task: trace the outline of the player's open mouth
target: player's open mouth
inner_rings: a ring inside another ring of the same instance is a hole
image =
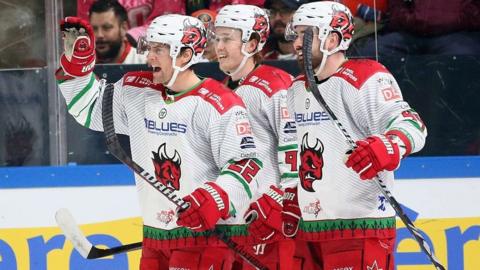
[[[159,67],[152,67],[153,71],[153,72],[157,72],[161,71],[161,68]]]

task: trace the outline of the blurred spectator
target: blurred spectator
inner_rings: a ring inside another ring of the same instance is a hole
[[[480,55],[480,1],[476,0],[389,0],[387,9],[388,15],[384,29],[378,34],[378,54],[381,56],[434,55]],[[371,35],[365,44],[357,47],[353,55],[371,57],[376,56],[375,43],[375,37]]]
[[[216,16],[217,12],[207,9],[202,9],[194,12],[191,16],[198,18],[199,20],[203,22],[208,33],[207,34],[208,42],[203,54],[204,62],[210,62],[217,61],[217,56],[214,48],[213,41],[213,25],[215,21]]]
[[[185,0],[171,0],[167,1],[163,0],[119,0],[119,2],[127,11],[128,22],[130,29],[128,32],[127,36],[133,45],[136,46],[136,42],[140,36],[145,34],[147,26],[152,20],[158,16],[166,14],[185,14]],[[95,0],[77,0],[77,16],[88,20],[90,7]]]
[[[364,37],[368,37],[383,28],[383,21],[387,7],[387,0],[342,0],[338,2],[340,2],[347,6],[350,10],[354,18],[355,31],[353,36],[352,43],[349,48],[347,54],[351,55],[351,52],[356,52],[356,47],[363,47],[365,43],[369,41],[369,38]]]
[[[213,11],[218,12],[223,6],[228,5],[243,4],[254,5],[259,7],[263,7],[264,5],[265,0],[186,0],[186,10],[188,15],[193,14],[195,11],[203,9],[209,9]]]
[[[116,0],[100,0],[93,3],[89,10],[89,20],[94,32],[96,40],[96,45],[97,63],[138,64],[142,64],[146,63],[146,57],[143,55],[137,54],[136,51],[126,39],[126,35],[128,28],[126,9]]]
[[[263,55],[264,59],[269,60],[279,59],[286,60],[295,59],[295,55],[293,45],[293,43],[286,40],[284,36],[286,26],[290,21],[294,13],[301,4],[308,2],[307,0],[265,0],[265,8],[269,9],[271,32],[263,51]]]

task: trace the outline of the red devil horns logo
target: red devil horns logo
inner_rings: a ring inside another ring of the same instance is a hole
[[[336,9],[334,5],[333,11],[333,15],[331,23],[330,21],[330,26],[341,33],[344,41],[352,38],[354,31],[354,26],[351,17],[343,10]]]
[[[300,166],[299,175],[301,186],[307,191],[312,192],[316,191],[313,188],[313,182],[317,180],[321,180],[322,176],[323,163],[323,153],[324,147],[322,142],[317,138],[313,147],[309,145],[308,138],[308,132],[303,136],[302,141],[300,155]]]
[[[183,35],[181,41],[185,46],[189,46],[193,48],[194,52],[194,54],[197,54],[203,52],[203,51],[206,46],[207,40],[206,35],[206,31],[198,25],[194,24],[187,19],[184,22]]]
[[[178,190],[180,189],[181,167],[181,159],[180,155],[176,149],[173,156],[174,157],[169,157],[166,151],[166,143],[164,143],[158,148],[158,152],[152,152],[154,157],[152,160],[154,164],[155,169],[155,173],[156,179],[166,186],[172,189]]]
[[[263,16],[260,14],[255,14],[254,19],[255,17],[255,23],[252,28],[255,31],[259,33],[260,37],[260,43],[262,43],[266,42],[269,33],[268,32],[269,25],[267,20],[265,16]]]

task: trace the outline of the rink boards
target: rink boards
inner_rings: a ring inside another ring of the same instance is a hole
[[[141,241],[141,221],[132,174],[124,166],[118,165],[94,166],[38,167],[0,169],[0,269],[13,270],[71,269],[106,270],[138,269],[140,252],[137,251],[97,260],[85,260],[75,251],[56,226],[54,219],[54,212],[60,208],[69,208],[84,232],[93,243],[111,247]],[[438,258],[446,265],[449,270],[480,269],[480,209],[480,157],[451,157],[449,158],[412,158],[405,160],[396,175],[397,181],[394,193],[398,201],[404,205],[409,215],[431,243]],[[401,222],[398,219],[396,261],[398,270],[422,270],[433,269]]]

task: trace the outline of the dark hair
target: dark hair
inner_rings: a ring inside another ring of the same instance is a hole
[[[119,18],[119,22],[122,23],[127,21],[128,19],[127,12],[125,8],[116,0],[98,0],[93,3],[92,4],[89,10],[89,15],[90,17],[92,13],[102,13],[110,11],[108,10],[113,10],[115,16]]]

